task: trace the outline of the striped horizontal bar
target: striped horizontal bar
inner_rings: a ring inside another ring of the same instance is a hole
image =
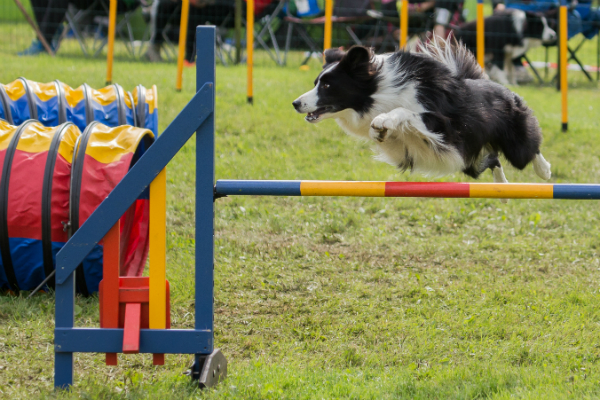
[[[518,183],[464,183],[442,182],[387,182],[373,181],[369,182],[351,181],[306,181],[218,180],[215,187],[215,195],[255,195],[278,196],[349,196],[372,197],[423,197],[456,198],[557,199],[600,199],[600,184],[540,184]]]

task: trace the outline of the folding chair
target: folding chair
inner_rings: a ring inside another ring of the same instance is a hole
[[[280,17],[288,0],[275,0],[273,1],[264,1],[263,6],[267,3],[266,7],[256,8],[255,2],[255,10],[260,10],[255,14],[254,35],[255,42],[254,47],[260,45],[277,65],[281,66],[285,65],[285,55],[282,55],[276,36],[276,29],[274,26],[277,22],[282,21]],[[246,28],[246,13],[244,8],[242,23]],[[267,42],[269,39],[274,49],[270,48]],[[268,33],[268,39],[264,39]]]
[[[382,52],[389,48],[398,48],[398,40],[394,36],[394,31],[400,28],[400,18],[395,1],[389,2],[380,1],[379,10],[368,10],[366,13],[377,21],[375,26],[374,35],[372,40],[369,46],[374,47],[378,44],[379,48],[377,52]],[[408,33],[409,37],[414,36],[420,36],[431,30],[433,26],[433,8],[421,12],[417,7],[417,3],[410,2],[409,7]],[[381,43],[376,43],[380,30],[383,31],[383,37]]]
[[[549,68],[549,51],[551,47],[558,47],[558,40],[551,43],[543,44],[545,50],[544,69],[544,78],[542,78],[537,69],[526,53],[522,56],[530,67],[540,84],[548,83],[552,83],[558,80],[559,71],[548,82]],[[574,60],[588,80],[592,83],[594,81],[592,77],[577,55],[577,53],[589,39],[583,36],[576,46],[573,46],[567,43],[568,58],[567,63]],[[597,66],[600,65],[600,36],[596,34],[597,38],[596,52]],[[597,80],[600,80],[599,72],[597,69]]]
[[[594,14],[598,12],[591,7],[591,2],[588,0],[581,0],[577,6],[571,7],[569,14],[569,26],[568,39],[570,40],[581,33],[583,38],[574,47],[567,42],[568,61],[575,61],[589,81],[593,83],[593,79],[577,55],[577,53],[587,41],[598,35],[600,28],[600,14]],[[543,44],[545,51],[545,79],[543,79],[532,62],[525,53],[523,57],[530,67],[536,77],[541,84],[545,83],[548,78],[549,54],[549,48],[558,46],[558,40],[551,43],[547,43]],[[530,13],[535,12],[544,14],[552,28],[558,30],[557,12],[556,8],[551,9],[543,8],[538,10],[532,9],[527,9],[525,13]],[[597,66],[600,65],[600,38],[598,38],[596,49]],[[508,5],[506,7],[522,9],[522,4],[517,3]],[[558,81],[558,71],[550,81],[551,82]],[[535,1],[525,7],[535,7]],[[547,7],[547,3],[541,3],[540,7]],[[600,78],[599,74],[597,71],[597,78]]]
[[[308,46],[310,51],[307,57],[303,60],[302,65],[306,64],[314,53],[320,54],[322,51],[310,36],[307,29],[308,26],[324,26],[325,22],[325,17],[321,15],[324,11],[315,7],[305,12],[301,9],[293,13],[290,0],[285,0],[286,15],[284,20],[288,25],[284,61],[285,65],[289,50],[293,33],[295,29],[303,41]],[[367,13],[367,7],[370,1],[350,1],[338,0],[335,5],[332,20],[332,24],[342,24],[353,42],[358,45],[362,45],[361,41],[352,29],[354,25],[373,20]],[[316,5],[315,1],[312,5]]]
[[[93,52],[93,56],[97,56],[107,44],[108,38],[105,33],[108,29],[109,2],[105,0],[93,0],[89,6],[84,9],[80,9],[70,6],[66,14],[66,20],[69,27],[72,31],[81,48],[83,53],[88,57]],[[148,6],[144,0],[136,0],[131,4],[119,2],[117,11],[119,19],[116,26],[115,31],[124,42],[129,53],[135,57],[139,57],[143,52],[143,46],[139,46],[139,51],[136,56],[135,38],[131,20],[140,7]],[[85,29],[90,26],[95,26],[91,34],[93,40],[91,46],[86,43],[87,29]],[[142,39],[142,43],[147,42],[150,35],[149,28],[146,28]]]
[[[233,57],[230,52],[225,49],[226,45],[223,38],[226,34],[230,25],[232,24],[234,17],[234,13],[233,2],[226,0],[217,0],[214,5],[226,6],[231,5],[231,9],[225,17],[216,28],[216,36],[215,53],[220,62],[226,66],[230,63],[234,63]],[[178,49],[179,27],[181,16],[181,7],[179,6],[172,12],[162,33],[165,46],[163,48],[168,61],[176,60],[178,55]],[[193,18],[192,13],[192,9],[190,9],[190,18]],[[214,23],[208,19],[204,23]],[[192,58],[195,54],[195,46],[192,55]],[[154,1],[158,4],[158,0]],[[153,31],[152,35],[156,34]]]

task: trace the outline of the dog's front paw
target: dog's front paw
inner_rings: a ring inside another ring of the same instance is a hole
[[[393,119],[385,114],[381,114],[373,119],[370,129],[369,134],[371,138],[379,142],[384,142],[390,136],[391,132],[396,128]]]

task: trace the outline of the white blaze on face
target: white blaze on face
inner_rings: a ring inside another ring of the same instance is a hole
[[[296,101],[299,101],[302,105],[296,110],[300,113],[306,113],[315,111],[318,107],[317,108],[318,96],[318,88],[320,83],[319,81],[314,88],[308,92],[300,96]]]
[[[319,100],[318,89],[321,83],[321,78],[326,74],[330,72],[338,63],[334,63],[323,71],[320,75],[318,79],[317,83],[313,89],[297,98],[296,101],[300,101],[301,105],[296,111],[300,113],[305,113],[314,112],[318,108],[317,104]]]

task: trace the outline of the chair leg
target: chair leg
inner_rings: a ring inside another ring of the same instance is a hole
[[[301,37],[304,41],[309,47],[309,54],[305,60],[303,61],[301,65],[303,65],[307,64],[311,57],[313,53],[319,53],[321,52],[316,46],[308,34],[306,30],[302,25],[296,27]]]
[[[67,13],[66,18],[68,25],[73,32],[74,35],[79,44],[81,49],[85,56],[89,56],[86,45],[85,44],[84,39],[80,33],[78,27],[76,26],[74,18],[71,18]]]
[[[566,46],[570,54],[570,56],[568,60],[575,60],[576,62],[579,66],[590,82],[593,82],[593,78],[590,75],[585,69],[584,65],[581,62],[576,55],[577,50],[573,51],[570,47]],[[577,49],[580,47],[579,45]]]
[[[545,74],[544,79],[547,80],[548,78],[549,69],[548,66],[548,58],[549,48],[547,47],[545,47],[545,67],[544,65]]]
[[[270,35],[272,45],[276,55],[277,63],[280,66],[284,65],[281,59],[280,51],[277,40],[276,41],[275,33],[272,28],[271,24],[270,23],[266,26],[268,26],[268,31]]]
[[[528,58],[526,53],[522,55],[524,56],[523,57],[526,61],[534,73],[540,84],[543,84],[544,82],[544,81],[541,77],[536,69],[532,64],[532,63],[529,58]]]
[[[373,37],[371,41],[370,47],[373,48],[375,47],[375,43],[379,33],[379,31],[381,27],[381,20],[378,19],[375,25]]]
[[[349,25],[346,25],[346,30],[349,35],[355,43],[357,45],[361,46],[363,45],[360,39],[358,38]]]
[[[283,61],[283,65],[287,65],[287,56],[289,52],[291,41],[291,39],[293,32],[294,25],[290,22],[288,22],[288,30],[286,38],[285,49],[284,57]]]

